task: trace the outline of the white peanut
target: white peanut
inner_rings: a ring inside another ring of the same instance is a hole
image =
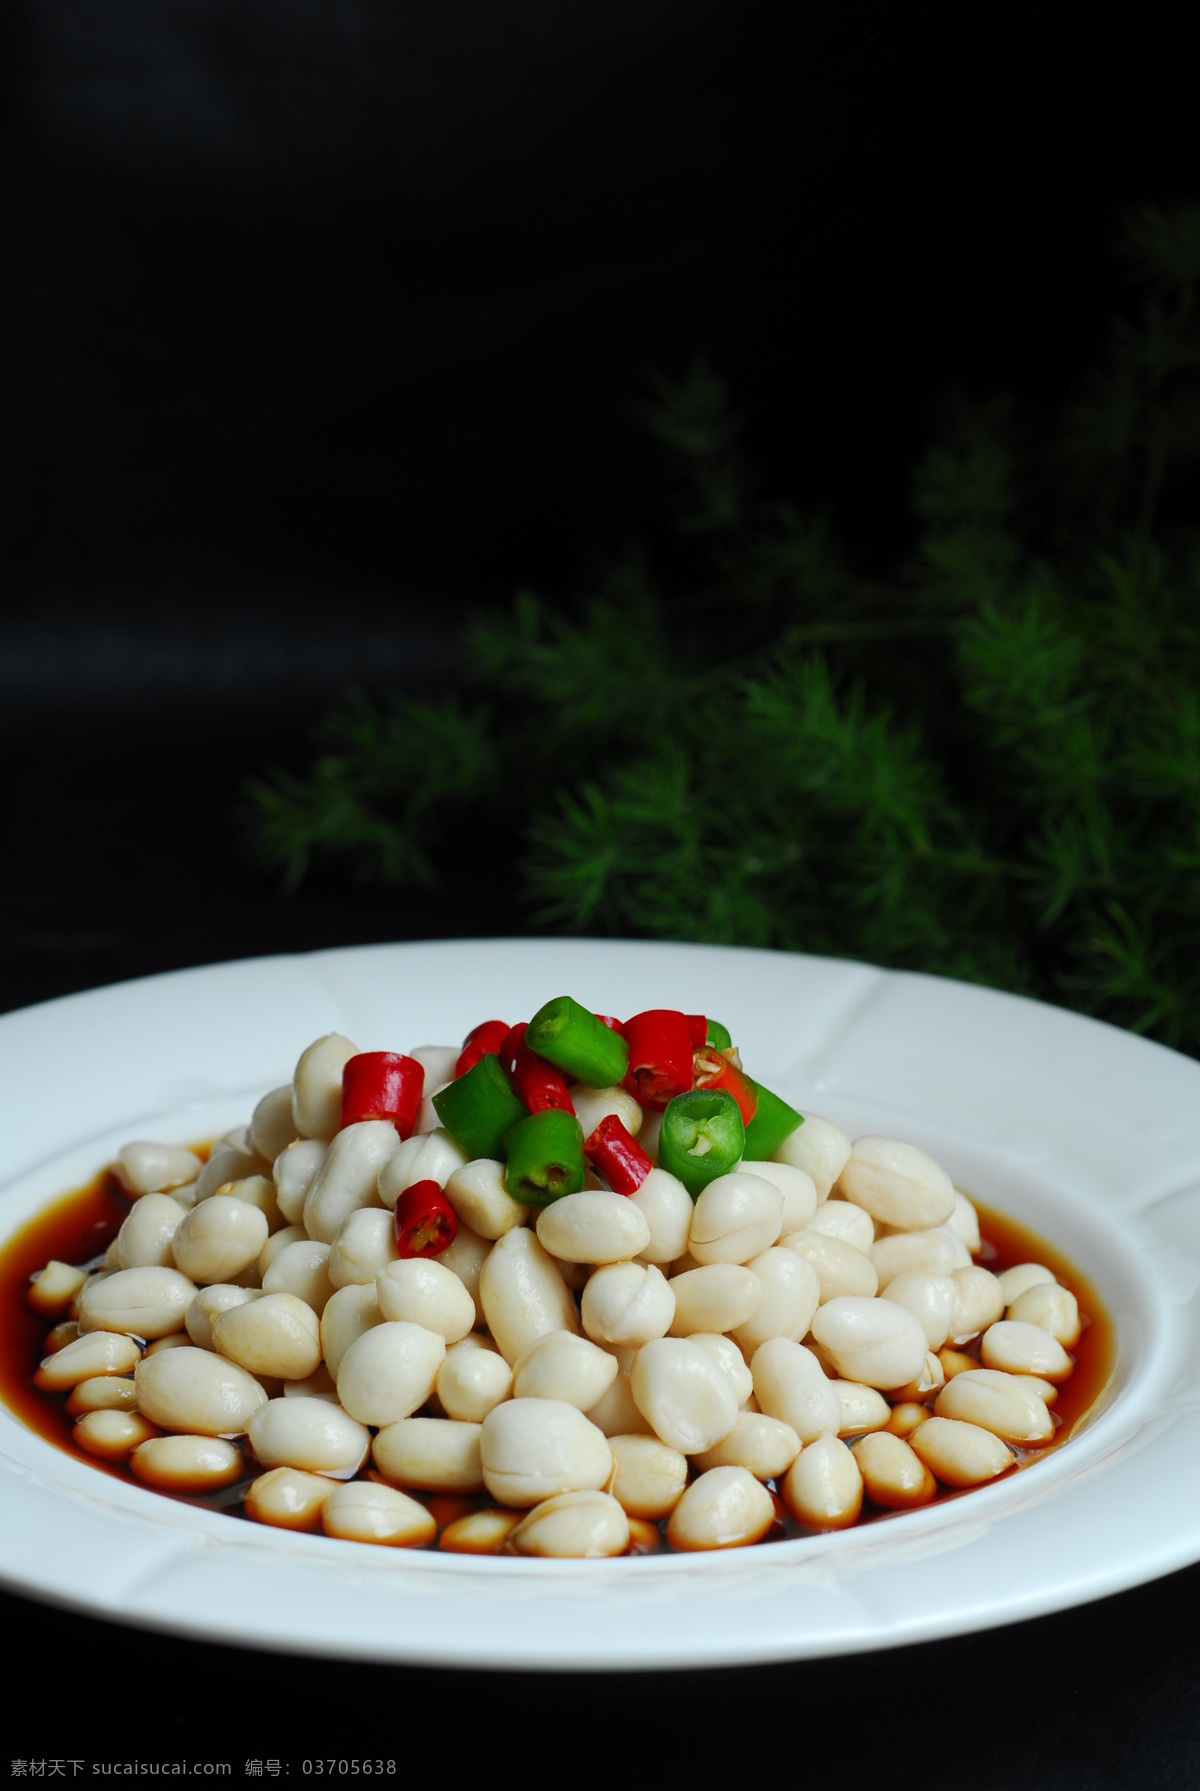
[[[365,1285],[352,1284],[334,1292],[319,1320],[319,1331],[321,1354],[330,1373],[335,1379],[343,1356],[350,1345],[368,1330],[382,1322],[376,1287],[373,1283]]]
[[[969,1253],[973,1255],[980,1253],[982,1245],[978,1214],[973,1204],[968,1197],[956,1190],[954,1210],[946,1223],[963,1241]]]
[[[267,1294],[290,1293],[310,1306],[319,1318],[334,1290],[329,1271],[331,1245],[308,1239],[291,1242],[279,1251],[262,1277],[262,1293]]]
[[[1007,1445],[991,1432],[972,1423],[935,1415],[912,1433],[908,1440],[914,1451],[939,1481],[952,1487],[963,1488],[981,1484],[996,1477],[1013,1466],[1016,1458]]]
[[[260,1284],[275,1259],[289,1244],[308,1241],[308,1235],[302,1225],[291,1224],[283,1226],[269,1236],[257,1260],[257,1273]]]
[[[349,1214],[337,1231],[331,1246],[328,1263],[328,1275],[333,1290],[350,1285],[373,1284],[378,1273],[398,1258],[393,1216],[383,1207],[359,1208]]]
[[[929,1349],[936,1351],[947,1341],[959,1293],[958,1285],[952,1276],[917,1271],[899,1275],[889,1282],[886,1292],[887,1299],[910,1310],[922,1326]]]
[[[185,1312],[196,1291],[195,1285],[183,1272],[167,1267],[147,1266],[121,1270],[91,1282],[80,1295],[78,1317],[81,1332],[100,1330],[120,1332],[148,1339],[169,1335],[183,1329]]]
[[[282,1385],[282,1396],[288,1398],[320,1398],[337,1405],[336,1385],[326,1365],[322,1362],[311,1375],[302,1379],[285,1381]]]
[[[173,1237],[172,1244],[175,1262],[182,1273],[198,1283],[230,1282],[256,1262],[269,1234],[268,1218],[259,1208],[235,1197],[215,1195],[202,1201],[185,1214]]]
[[[670,1327],[670,1335],[684,1337],[696,1331],[712,1333],[729,1332],[749,1319],[761,1296],[761,1285],[752,1270],[743,1265],[714,1264],[688,1270],[672,1277],[669,1284],[675,1300],[675,1312]]]
[[[1001,1320],[990,1327],[983,1335],[980,1346],[981,1359],[986,1367],[1016,1374],[1033,1374],[1057,1383],[1069,1377],[1074,1367],[1072,1360],[1059,1342],[1049,1332],[1034,1324],[1015,1320]]]
[[[494,1241],[515,1227],[524,1224],[530,1213],[529,1207],[517,1201],[508,1193],[504,1180],[505,1164],[495,1159],[479,1158],[470,1161],[452,1171],[444,1183],[446,1196],[458,1217],[481,1237]]]
[[[813,1181],[818,1201],[827,1199],[851,1154],[851,1141],[843,1131],[832,1122],[810,1113],[801,1125],[786,1137],[773,1154],[775,1160],[803,1170]]]
[[[339,1398],[346,1411],[366,1425],[383,1426],[409,1416],[429,1399],[446,1352],[443,1336],[407,1321],[386,1321],[369,1329],[352,1342],[342,1356],[336,1376]]]
[[[1026,1377],[985,1369],[973,1369],[954,1376],[938,1394],[934,1409],[939,1417],[962,1420],[980,1426],[1010,1444],[1035,1445],[1048,1441],[1054,1434],[1054,1422],[1043,1400],[1026,1384]]]
[[[123,1268],[146,1266],[176,1266],[172,1250],[172,1239],[185,1214],[185,1209],[167,1193],[148,1192],[138,1200],[122,1224],[116,1239],[118,1265]]]
[[[218,1283],[200,1289],[189,1303],[185,1315],[185,1331],[197,1347],[210,1351],[215,1349],[212,1333],[212,1322],[219,1314],[237,1306],[250,1303],[260,1297],[260,1290]]]
[[[791,1426],[766,1414],[741,1411],[728,1435],[710,1449],[695,1455],[695,1463],[702,1471],[721,1466],[741,1466],[760,1480],[772,1479],[786,1472],[800,1451],[801,1440]]]
[[[732,1331],[733,1338],[747,1355],[752,1355],[760,1344],[774,1337],[785,1337],[798,1341],[808,1332],[820,1300],[819,1279],[812,1264],[793,1251],[781,1246],[770,1246],[747,1264],[760,1283],[760,1297],[749,1318]]]
[[[550,1399],[512,1399],[492,1409],[481,1426],[481,1456],[483,1479],[490,1494],[505,1505],[532,1506],[558,1493],[603,1489],[612,1473],[612,1454],[604,1434],[574,1406]]]
[[[209,1351],[190,1346],[142,1359],[135,1372],[134,1382],[138,1408],[148,1418],[166,1430],[210,1436],[232,1436],[245,1432],[254,1413],[267,1403],[267,1395],[255,1377],[241,1367]]]
[[[512,1368],[497,1351],[477,1346],[470,1337],[448,1349],[437,1375],[435,1392],[450,1419],[480,1423],[495,1406],[511,1396],[513,1384]]]
[[[65,1312],[82,1290],[88,1278],[87,1270],[53,1259],[31,1279],[27,1293],[28,1303],[43,1317],[55,1317]]]
[[[670,1283],[656,1266],[627,1261],[602,1266],[590,1277],[583,1291],[581,1309],[583,1329],[592,1340],[603,1343],[638,1347],[654,1339],[665,1336],[675,1317],[675,1296]]]
[[[817,1209],[804,1228],[811,1232],[838,1239],[852,1246],[867,1255],[875,1241],[875,1224],[869,1213],[853,1202],[839,1197],[827,1201]]]
[[[411,1048],[407,1054],[422,1066],[424,1073],[424,1083],[426,1091],[439,1088],[454,1079],[458,1060],[463,1047],[455,1045],[423,1044]]]
[[[472,1331],[476,1321],[475,1303],[460,1279],[439,1261],[416,1257],[392,1262],[375,1278],[379,1304],[384,1320],[408,1321],[440,1334],[447,1345],[458,1342]]]
[[[348,1125],[334,1136],[305,1197],[302,1220],[311,1238],[331,1244],[344,1220],[355,1210],[380,1205],[377,1184],[379,1175],[398,1145],[398,1135],[389,1121],[370,1120]]]
[[[650,1240],[641,1253],[641,1260],[663,1266],[675,1261],[686,1250],[693,1209],[691,1198],[683,1184],[666,1170],[654,1166],[628,1200],[643,1214],[649,1228]]]
[[[332,1033],[318,1039],[307,1047],[298,1060],[292,1079],[292,1113],[296,1133],[305,1138],[332,1140],[341,1126],[342,1077],[345,1062],[358,1053],[355,1045],[343,1035]]]
[[[532,1231],[522,1226],[506,1233],[492,1245],[479,1276],[479,1301],[485,1321],[502,1355],[511,1365],[535,1338],[550,1330],[561,1329],[579,1333],[579,1321],[573,1299],[552,1257],[545,1251]]]
[[[739,1406],[743,1406],[753,1393],[753,1379],[743,1351],[731,1337],[715,1333],[696,1332],[690,1334],[689,1341],[706,1351],[730,1378],[733,1383]]]
[[[909,1444],[898,1435],[881,1430],[861,1438],[853,1447],[867,1497],[875,1504],[888,1509],[911,1509],[930,1502],[936,1495],[937,1487],[933,1476]]]
[[[66,1402],[66,1412],[74,1417],[101,1410],[136,1410],[137,1404],[135,1387],[131,1378],[102,1374],[76,1383]],[[122,1337],[122,1342],[130,1341]]]
[[[1001,1273],[998,1277],[1005,1307],[1009,1305],[1030,1287],[1041,1284],[1056,1285],[1056,1278],[1049,1268],[1039,1263],[1028,1262],[1015,1265]]]
[[[138,1412],[116,1409],[97,1409],[80,1417],[72,1431],[72,1440],[89,1453],[102,1460],[123,1461],[142,1443],[160,1434],[154,1425]]]
[[[470,1512],[454,1520],[443,1529],[438,1539],[439,1550],[470,1555],[494,1555],[502,1552],[512,1531],[521,1521],[519,1513],[492,1508]]]
[[[907,1231],[937,1227],[949,1219],[955,1209],[955,1190],[949,1176],[928,1154],[911,1144],[892,1139],[872,1136],[856,1139],[838,1180],[839,1192],[867,1210],[875,1220]]]
[[[862,1299],[849,1296],[832,1299],[819,1309],[813,1321],[812,1335],[830,1357],[840,1376],[882,1389],[902,1386],[923,1372],[928,1351],[925,1333],[916,1317],[909,1310],[884,1298]]]
[[[401,1191],[419,1180],[435,1180],[444,1189],[452,1175],[468,1165],[467,1155],[445,1129],[440,1128],[428,1133],[418,1133],[403,1143],[393,1152],[378,1175],[378,1195],[384,1205],[393,1209]]]
[[[616,1357],[585,1338],[563,1331],[555,1331],[536,1339],[514,1364],[512,1374],[512,1391],[515,1398],[539,1397],[566,1401],[585,1413],[595,1406],[612,1385],[620,1369]]]
[[[935,1392],[943,1386],[946,1374],[940,1355],[932,1351],[927,1351],[922,1365],[908,1382],[897,1388],[889,1390],[889,1397],[898,1402],[924,1400],[931,1392]]]
[[[820,1207],[817,1192],[812,1178],[807,1172],[788,1163],[754,1160],[749,1170],[754,1176],[767,1181],[777,1188],[783,1197],[780,1236],[807,1227]]]
[[[34,1376],[35,1384],[46,1391],[62,1391],[75,1388],[82,1382],[101,1376],[125,1376],[133,1371],[141,1357],[141,1349],[132,1335],[97,1330],[78,1337],[42,1361]]]
[[[234,1483],[245,1473],[241,1451],[232,1442],[215,1437],[192,1435],[172,1435],[152,1438],[134,1448],[129,1458],[131,1470],[147,1484],[164,1491],[201,1493],[214,1491]]]
[[[869,1258],[845,1239],[806,1229],[785,1237],[783,1246],[811,1265],[816,1277],[820,1304],[841,1296],[872,1298],[878,1287],[878,1276]]]
[[[743,1264],[778,1241],[782,1224],[783,1195],[773,1184],[747,1171],[736,1171],[714,1179],[704,1188],[695,1203],[689,1234],[688,1248],[694,1260],[702,1266],[721,1263]]]
[[[649,1245],[651,1236],[648,1222],[638,1207],[622,1195],[606,1191],[582,1191],[559,1198],[543,1209],[536,1222],[536,1234],[546,1250],[557,1259],[574,1263],[604,1265],[632,1260]]]
[[[684,1454],[653,1436],[620,1434],[609,1438],[614,1467],[611,1491],[629,1516],[657,1522],[669,1514],[683,1493],[688,1477],[688,1462]]]
[[[435,1491],[475,1492],[483,1488],[481,1457],[481,1423],[443,1418],[407,1417],[382,1428],[373,1442],[373,1457],[382,1474],[404,1486]]]
[[[759,1541],[776,1520],[775,1505],[769,1493],[746,1468],[738,1466],[718,1466],[705,1471],[688,1487],[672,1511],[668,1526],[668,1539],[674,1548],[685,1551],[749,1546]]]
[[[589,1138],[603,1119],[609,1116],[616,1116],[635,1138],[643,1127],[643,1110],[633,1095],[619,1086],[593,1089],[578,1084],[571,1089],[571,1099],[585,1139]]]
[[[952,1271],[957,1293],[950,1323],[949,1338],[954,1344],[961,1344],[978,1335],[1002,1317],[1004,1308],[1003,1295],[1000,1279],[982,1266],[974,1265]]]
[[[1024,1290],[1009,1306],[1005,1315],[1008,1320],[1031,1323],[1045,1330],[1068,1351],[1078,1342],[1082,1327],[1077,1300],[1069,1290],[1059,1285],[1038,1284]]]
[[[123,1188],[136,1198],[152,1192],[161,1192],[195,1181],[203,1166],[198,1156],[188,1148],[147,1141],[136,1141],[124,1145],[113,1165],[113,1172]]]
[[[837,1434],[843,1438],[880,1430],[887,1426],[892,1414],[892,1407],[879,1391],[856,1382],[838,1379],[832,1382],[841,1402],[842,1420]]]
[[[788,1339],[773,1339],[760,1346],[751,1361],[754,1392],[761,1411],[786,1423],[797,1435],[802,1443],[809,1443],[826,1430],[836,1434],[842,1423],[842,1407],[835,1383],[827,1378],[813,1353],[802,1344]]]
[[[792,1464],[781,1486],[782,1498],[793,1517],[808,1528],[820,1530],[840,1529],[852,1525],[860,1514],[863,1492],[862,1476],[853,1451],[833,1434],[827,1432],[805,1446]]]
[[[620,1435],[653,1435],[652,1427],[639,1410],[633,1396],[629,1372],[620,1371],[605,1394],[586,1414],[589,1419],[608,1439]]]
[[[563,1492],[538,1503],[509,1534],[507,1545],[509,1551],[519,1555],[558,1558],[605,1558],[621,1554],[628,1547],[630,1532],[628,1518],[617,1500],[601,1490]]]
[[[306,1198],[324,1160],[328,1147],[323,1141],[315,1139],[298,1139],[288,1146],[274,1159],[273,1172],[277,1203],[281,1216],[290,1224],[301,1223]]]
[[[685,1455],[711,1448],[733,1429],[739,1410],[734,1384],[715,1360],[704,1350],[685,1339],[663,1337],[646,1343],[638,1352],[629,1376],[635,1403],[658,1437]]]
[[[258,1476],[246,1491],[244,1502],[247,1515],[262,1523],[291,1530],[310,1531],[319,1527],[322,1508],[335,1490],[335,1482],[328,1478],[287,1467],[278,1467]],[[342,1494],[370,1482],[353,1482],[336,1490]],[[430,1515],[426,1512],[431,1534],[437,1527]]]
[[[959,1266],[958,1248],[966,1248],[947,1230],[931,1230],[898,1231],[878,1239],[871,1249],[870,1256],[877,1273],[881,1290],[885,1292],[890,1281],[903,1274],[922,1273],[949,1275]]]
[[[279,1208],[277,1194],[273,1178],[264,1174],[256,1173],[223,1183],[213,1192],[217,1195],[234,1197],[259,1209],[266,1217],[269,1231],[275,1233],[287,1223]]]
[[[369,1481],[355,1481],[335,1487],[320,1504],[320,1522],[327,1535],[340,1539],[396,1547],[422,1547],[432,1541],[437,1531],[436,1520],[425,1506],[394,1488]]]
[[[292,1086],[286,1083],[264,1095],[256,1105],[249,1126],[249,1141],[253,1149],[271,1163],[298,1137],[292,1110]]]
[[[248,1438],[258,1460],[266,1467],[287,1466],[310,1472],[340,1476],[354,1474],[366,1458],[371,1442],[371,1432],[337,1405],[321,1398],[299,1396],[275,1398],[263,1404],[251,1417],[247,1426]]]
[[[216,1146],[191,1185],[195,1193],[194,1204],[207,1200],[221,1187],[230,1182],[259,1174],[269,1167],[255,1150],[223,1142]]]
[[[312,1307],[289,1293],[272,1293],[220,1313],[210,1321],[215,1350],[254,1374],[287,1380],[302,1379],[314,1372],[321,1357],[320,1322]]]
[[[481,1310],[480,1279],[483,1266],[492,1248],[491,1242],[475,1233],[470,1227],[460,1221],[455,1239],[438,1257],[439,1263],[458,1277],[471,1297],[477,1312]]]

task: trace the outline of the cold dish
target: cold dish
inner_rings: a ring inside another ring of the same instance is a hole
[[[38,1268],[27,1293],[44,1337],[34,1378],[45,1410],[94,1461],[174,1496],[206,1499],[262,1522],[359,1541],[462,1552],[581,1557],[730,1548],[846,1526],[984,1484],[1031,1462],[1066,1436],[1102,1383],[1111,1343],[1094,1298],[1051,1251],[1023,1251],[1011,1228],[989,1222],[925,1152],[899,1139],[849,1136],[825,1119],[798,1111],[748,1075],[725,1027],[703,1016],[653,1009],[618,1023],[561,996],[523,1025],[486,1021],[459,1046],[364,1052],[334,1033],[303,1051],[291,1082],[264,1095],[246,1125],[205,1152],[172,1144],[130,1143],[95,1190],[76,1246]],[[84,1241],[95,1222],[107,1226],[99,1256]]]

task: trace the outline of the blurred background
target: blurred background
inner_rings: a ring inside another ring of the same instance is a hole
[[[1194,581],[1182,571],[1152,600],[1145,582],[1165,502],[1179,541],[1188,535],[1190,485],[1157,473],[1151,420],[1187,378],[1198,245],[1171,210],[1200,190],[1187,59],[1123,34],[805,15],[719,0],[387,6],[372,0],[41,1],[6,8],[4,621],[0,682],[8,835],[0,989],[5,1007],[174,965],[361,940],[566,927],[808,946],[996,981],[1083,1005],[1194,1049],[1193,963],[1159,949],[1196,909],[1195,744],[1185,698],[1172,736],[1098,820],[1078,805],[1097,768],[1130,755],[1113,730],[1130,697],[1114,684],[1088,738],[1046,734],[1050,712],[1077,720],[1096,681],[1086,618],[1094,613],[1109,671],[1152,602],[1165,615],[1138,688],[1194,648]],[[806,761],[753,815],[723,797],[712,744],[738,736],[740,692],[716,675],[732,657],[754,681],[764,726],[747,751]],[[1150,848],[1183,860],[1165,909],[1145,910]],[[1120,219],[1133,205],[1159,207],[1155,231],[1122,260]],[[593,678],[594,716],[581,722],[580,661],[615,663],[627,693]],[[1003,788],[995,767],[1031,728],[1047,751]],[[1093,577],[1102,554],[1127,567],[1120,617]],[[1128,838],[1150,779],[1162,824],[1153,841]],[[1058,594],[1028,600],[1029,567],[1057,553]],[[354,689],[367,701],[317,744],[311,730]],[[1125,363],[1112,363],[1112,315],[1142,320]],[[656,642],[650,688],[630,663],[629,640]],[[1031,721],[1014,689],[1029,662],[1041,705]],[[966,640],[991,602],[1004,639]],[[1193,445],[1184,413],[1171,440],[1186,471]],[[1037,456],[1075,427],[1075,460]],[[481,840],[496,871],[481,889],[473,854]],[[510,603],[522,587],[541,601],[514,623]],[[1109,379],[1087,414],[1087,372]],[[722,812],[705,834],[688,804]],[[654,799],[630,822],[631,786]],[[1076,765],[1064,791],[1047,761]]]

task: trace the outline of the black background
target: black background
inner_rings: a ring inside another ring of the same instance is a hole
[[[1118,205],[1200,192],[1191,62],[1183,44],[1100,26],[802,10],[677,0],[408,4],[339,0],[23,0],[5,9],[0,745],[7,849],[0,884],[0,1007],[185,964],[372,939],[511,932],[523,924],[498,891],[485,908],[453,891],[438,908],[317,885],[286,904],[247,870],[230,842],[239,780],[266,760],[300,764],[311,719],[345,687],[441,689],[455,677],[454,629],[472,604],[504,601],[520,582],[564,593],[593,545],[618,546],[651,517],[649,458],[627,414],[646,365],[678,372],[702,349],[730,382],[767,489],[829,506],[861,567],[882,569],[904,551],[907,468],[947,387],[1008,385],[1052,397],[1095,352],[1115,290],[1106,239]],[[365,1699],[362,1754],[416,1747],[458,1707],[498,1734],[531,1713],[560,1770],[585,1759],[621,1716],[666,1725],[691,1769],[891,1771],[906,1783],[950,1774],[945,1748],[970,1748],[973,1786],[1186,1786],[1199,1775],[1197,1569],[1091,1608],[960,1641],[809,1667],[561,1682],[293,1662],[144,1637],[6,1598],[7,1630],[39,1673],[88,1658],[60,1734],[12,1732],[12,1755],[77,1754],[107,1719],[114,1691],[180,1750],[220,1719],[245,1756],[335,1752],[330,1698]],[[232,1672],[255,1684],[263,1715],[246,1724],[221,1691]]]

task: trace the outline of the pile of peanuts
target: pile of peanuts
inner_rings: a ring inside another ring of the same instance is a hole
[[[205,1162],[186,1147],[139,1142],[124,1147],[113,1169],[133,1204],[101,1263],[85,1268],[52,1261],[31,1281],[29,1300],[53,1327],[36,1385],[65,1399],[80,1447],[158,1489],[190,1496],[225,1492],[259,1522],[381,1544],[535,1556],[619,1556],[667,1543],[679,1551],[739,1547],[779,1534],[783,1512],[810,1532],[846,1528],[867,1510],[906,1510],[1000,1476],[1054,1437],[1056,1389],[1071,1373],[1082,1320],[1074,1297],[1043,1264],[1025,1263],[997,1276],[971,1260],[981,1249],[976,1211],[926,1152],[894,1139],[848,1136],[812,1114],[774,1154],[712,1181],[696,1199],[659,1166],[627,1197],[595,1183],[537,1210],[516,1203],[505,1190],[501,1162],[468,1158],[439,1124],[427,1094],[412,1138],[375,1119],[340,1128],[341,1068],[357,1047],[333,1033],[304,1050],[291,1083],[264,1096],[247,1126],[221,1139]],[[454,1242],[438,1257],[398,1259],[392,1209],[404,1188],[429,1178],[442,1186],[460,1222]],[[653,1158],[661,1115],[644,1112],[623,1088],[570,1090],[585,1133],[614,1112]],[[431,1093],[453,1077],[458,1047],[417,1047]],[[459,1515],[439,1527],[431,1494],[453,1495]]]

